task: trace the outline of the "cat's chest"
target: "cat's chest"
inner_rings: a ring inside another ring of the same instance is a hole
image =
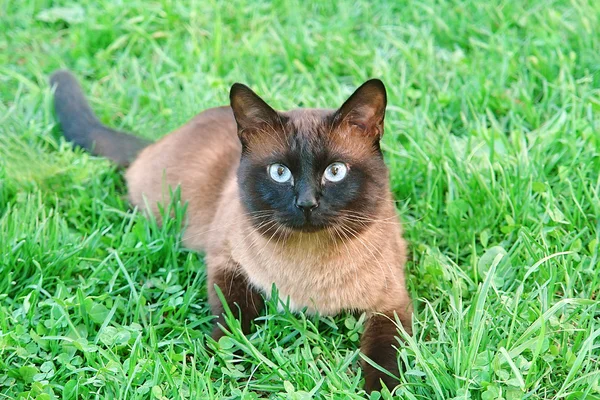
[[[338,244],[321,245],[317,248],[295,243],[287,247],[272,248],[267,251],[259,246],[252,246],[243,251],[233,251],[233,257],[244,269],[252,284],[270,297],[273,284],[277,287],[278,293],[281,300],[288,303],[291,310],[296,311],[306,308],[311,313],[318,312],[323,315],[336,314],[345,309],[365,310],[371,308],[385,283],[386,279],[385,274],[378,273],[373,264],[382,263],[369,255],[369,251],[355,247],[354,251],[349,247]]]

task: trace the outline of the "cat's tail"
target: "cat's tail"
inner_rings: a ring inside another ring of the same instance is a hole
[[[91,109],[75,77],[68,70],[58,70],[51,75],[50,84],[55,87],[54,104],[56,113],[65,137],[70,141],[88,150],[93,154],[100,155],[110,159],[121,166],[128,166],[142,149],[150,144],[151,142],[132,135],[111,129],[101,123]]]

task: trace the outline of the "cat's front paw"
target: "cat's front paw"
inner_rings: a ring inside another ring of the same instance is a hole
[[[367,358],[390,373],[383,372],[367,362],[363,360],[362,367],[365,378],[365,389],[368,393],[381,390],[384,384],[391,392],[399,383],[400,369],[398,362],[396,349],[401,342],[398,340],[398,328],[395,322],[394,315],[394,311],[386,314],[376,314],[370,317],[366,324],[365,331],[361,339],[361,351]],[[401,315],[400,319],[405,330],[410,334],[412,333],[410,322],[410,314],[406,313]]]
[[[364,388],[367,393],[370,393],[374,391],[380,391],[384,384],[390,392],[398,385],[399,381],[395,378],[393,378],[387,374],[380,371],[369,364],[365,363],[363,366],[363,370],[365,378],[365,384]],[[389,371],[393,374],[397,374],[397,371]]]

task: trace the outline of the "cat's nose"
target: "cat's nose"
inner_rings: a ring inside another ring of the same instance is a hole
[[[307,213],[318,207],[318,202],[315,196],[311,194],[300,196],[299,196],[296,201],[296,207],[300,209],[304,212]]]

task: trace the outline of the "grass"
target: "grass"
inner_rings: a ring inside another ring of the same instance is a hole
[[[237,81],[247,83],[277,108],[336,106],[368,77],[381,77],[388,87],[389,101],[384,148],[412,256],[408,268],[408,285],[415,300],[414,335],[399,351],[399,362],[405,369],[395,395],[405,399],[600,399],[600,118],[600,2],[588,0],[475,1],[453,0],[301,2],[293,0],[224,2],[185,0],[141,1],[8,0],[0,6],[0,398],[70,399],[79,398],[326,399],[363,398],[357,341],[364,322],[347,315],[331,318],[314,318],[277,311],[274,303],[253,334],[244,338],[237,329],[217,344],[207,338],[211,322],[205,287],[206,276],[202,256],[181,248],[178,224],[183,219],[184,205],[172,204],[176,217],[161,227],[128,208],[122,173],[105,161],[74,149],[60,137],[53,115],[47,78],[55,68],[68,67],[79,76],[99,117],[108,124],[155,140],[204,109],[226,103],[230,84]]]

